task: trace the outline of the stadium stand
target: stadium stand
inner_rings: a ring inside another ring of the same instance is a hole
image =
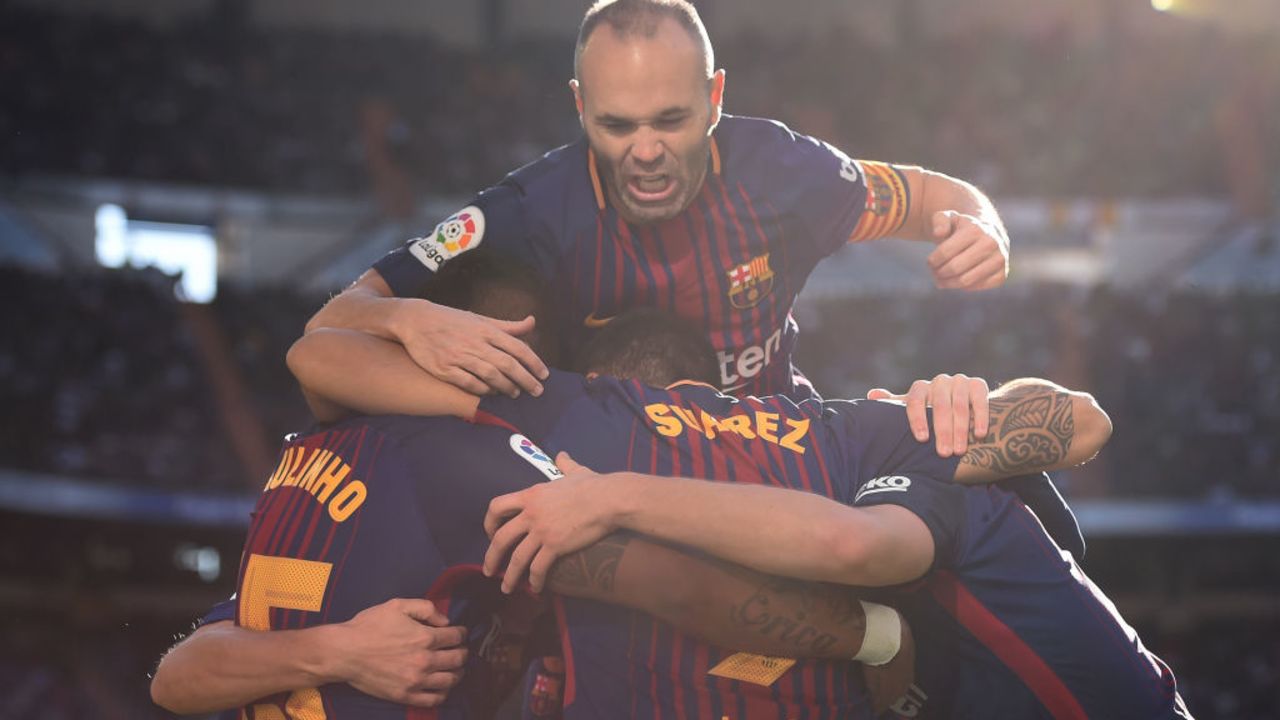
[[[904,390],[913,379],[959,370],[997,382],[1028,375],[1049,377],[1067,385],[1090,389],[1112,416],[1117,431],[1099,460],[1108,471],[1102,487],[1076,488],[1076,496],[1212,498],[1276,496],[1275,474],[1280,462],[1275,440],[1280,430],[1280,330],[1274,322],[1277,295],[1241,293],[1219,296],[1183,290],[1129,291],[1026,285],[987,295],[944,294],[830,300],[812,307],[801,342],[800,363],[823,391],[831,395],[860,397],[873,386]],[[855,349],[840,346],[855,337]]]
[[[826,396],[861,397],[872,387],[904,388],[915,378],[962,370],[994,383],[1032,374],[1094,391],[1119,428],[1100,461],[1107,469],[1099,484],[1073,488],[1076,497],[1210,499],[1276,497],[1274,478],[1280,459],[1273,440],[1280,432],[1280,330],[1273,321],[1275,294],[1212,295],[1181,290],[1138,293],[1037,284],[1019,285],[987,295],[943,294],[828,299],[807,307],[800,362]],[[204,357],[181,304],[172,297],[172,280],[153,270],[99,271],[56,276],[10,267],[0,269],[0,281],[10,299],[0,313],[0,333],[20,340],[0,352],[6,432],[2,441],[6,467],[62,475],[120,480],[141,487],[232,492],[245,489],[244,467],[218,417]],[[304,426],[308,416],[282,358],[320,299],[279,288],[253,291],[225,286],[211,307],[264,435],[258,439],[271,453],[285,433]]]
[[[361,192],[367,187],[369,143],[363,132],[379,132],[418,192],[469,192],[574,136],[576,125],[563,83],[570,70],[561,39],[512,43],[480,52],[438,47],[420,38],[357,32],[260,29],[205,22],[162,29],[125,19],[11,8],[0,31],[0,81],[10,99],[0,109],[0,165],[12,173],[60,173],[318,192]],[[1224,178],[1212,124],[1228,90],[1220,80],[1232,55],[1205,51],[1232,47],[1229,39],[1211,30],[1152,40],[1125,38],[1079,53],[1059,31],[1029,36],[992,32],[924,40],[911,48],[855,43],[835,27],[826,35],[789,38],[760,34],[718,40],[720,63],[732,69],[729,107],[733,112],[776,117],[863,156],[921,162],[975,180],[993,192],[1137,196],[1218,193]],[[1161,132],[1135,133],[1133,129],[1158,126]],[[84,128],[86,108],[95,120]]]

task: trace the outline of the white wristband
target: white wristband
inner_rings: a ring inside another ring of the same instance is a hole
[[[851,659],[873,666],[885,665],[896,656],[901,647],[901,618],[897,611],[888,606],[860,601],[865,615],[865,628],[863,641],[858,653]]]

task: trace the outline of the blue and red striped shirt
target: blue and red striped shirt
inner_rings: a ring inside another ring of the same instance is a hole
[[[483,244],[531,262],[558,292],[561,327],[571,330],[566,341],[577,344],[612,317],[637,307],[654,307],[673,312],[705,328],[719,356],[722,390],[735,395],[787,394],[801,399],[814,393],[790,362],[799,332],[790,310],[815,264],[847,242],[887,236],[901,228],[909,205],[907,185],[899,170],[882,163],[853,160],[835,148],[772,121],[725,115],[713,133],[707,179],[689,207],[668,221],[639,225],[624,222],[602,189],[592,153],[584,139],[550,152],[483,192],[428,234],[387,255],[374,266],[399,297],[420,295],[442,262]]]
[[[477,422],[527,429],[531,438],[550,453],[568,450],[578,461],[600,472],[624,470],[771,485],[815,493],[852,504],[857,477],[873,476],[883,467],[910,464],[927,469],[955,465],[932,454],[917,454],[901,407],[883,403],[809,400],[797,403],[783,396],[731,398],[707,386],[685,385],[666,390],[608,378],[594,379],[553,371],[542,398],[485,397],[476,416]],[[695,640],[644,614],[592,601],[558,598],[566,666],[565,717],[711,718],[864,718],[872,715],[861,676],[853,663],[801,660],[768,687],[711,675],[708,671],[735,653]]]
[[[1108,598],[1087,578],[1070,553],[1060,550],[1037,519],[1014,494],[995,486],[964,487],[905,472],[896,482],[870,481],[860,489],[854,505],[899,504],[922,518],[935,540],[934,570],[909,592],[892,598],[910,621],[917,643],[917,684],[896,708],[895,718],[1010,718],[1152,720],[1189,718],[1170,669],[1145,647]]]
[[[1169,668],[1143,648],[1135,633],[1012,492],[993,486],[971,488],[950,483],[960,458],[939,458],[930,444],[915,441],[901,405],[869,401],[792,401],[782,397],[733,399],[702,385],[655,389],[635,382],[553,373],[541,398],[486,397],[477,414],[477,421],[528,429],[531,438],[551,453],[567,450],[581,463],[600,472],[624,470],[780,486],[820,494],[850,505],[901,504],[920,516],[934,536],[936,562],[916,592],[895,592],[884,599],[905,609],[917,637],[919,683],[898,708],[900,717],[1045,718],[1170,718],[1186,716]],[[863,688],[846,663],[800,662],[767,688],[707,675],[708,670],[730,653],[693,640],[644,615],[589,601],[558,600],[567,668],[565,717],[717,718],[864,717],[869,713]]]
[[[543,606],[524,596],[508,597],[478,570],[488,543],[481,524],[490,499],[558,475],[550,461],[527,439],[500,428],[475,426],[455,419],[387,416],[355,419],[286,439],[279,462],[254,510],[242,558],[234,610],[237,624],[259,630],[293,629],[346,621],[365,609],[394,598],[428,598],[456,624],[467,627],[470,652],[462,685],[452,691],[443,707],[430,711],[383,701],[340,683],[264,698],[242,710],[242,717],[352,718],[394,720],[484,716],[505,699],[498,688],[517,686],[525,666],[524,642]]]

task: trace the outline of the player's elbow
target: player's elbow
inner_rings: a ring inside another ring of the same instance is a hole
[[[185,715],[199,712],[204,709],[193,705],[180,689],[180,685],[174,677],[175,671],[171,668],[171,663],[167,663],[168,655],[160,663],[150,683],[150,696],[153,703],[162,708],[177,715]]]
[[[305,334],[291,345],[286,354],[286,365],[297,380],[305,387],[309,386],[308,382],[323,354],[324,336],[326,332],[323,328],[316,332]]]
[[[880,534],[866,513],[859,513],[861,517],[857,527],[853,528],[842,522],[825,523],[817,531],[825,536],[822,545],[831,551],[822,554],[819,559],[822,565],[816,574],[818,580],[849,585],[879,585],[883,574],[885,557],[880,540]]]
[[[357,309],[347,307],[359,303],[359,298],[384,298],[393,296],[391,288],[376,270],[371,269],[363,274],[359,279],[320,308],[307,322],[304,328],[304,335],[326,327],[347,327],[340,317]]]
[[[1113,429],[1112,421],[1091,394],[1080,392],[1073,392],[1071,398],[1073,419],[1075,428],[1068,460],[1070,465],[1078,465],[1086,462],[1095,457],[1111,436]]]
[[[826,556],[828,567],[822,571],[822,581],[838,583],[866,585],[874,564],[874,558],[865,537],[852,536],[847,533],[843,533],[829,540],[829,547],[833,550]]]
[[[879,506],[858,510],[854,522],[841,528],[827,528],[830,567],[824,570],[820,579],[841,584],[874,587],[894,585],[914,580],[926,573],[932,564],[934,550],[932,536],[921,520],[910,511],[897,506]]]

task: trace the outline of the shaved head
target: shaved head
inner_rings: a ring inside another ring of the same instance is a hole
[[[657,35],[662,20],[669,19],[676,22],[700,48],[702,58],[701,77],[711,79],[714,69],[714,53],[705,28],[694,6],[686,0],[600,0],[588,9],[581,24],[574,55],[574,76],[581,80],[581,65],[582,53],[593,33],[603,25],[621,38],[633,37],[652,38]]]

